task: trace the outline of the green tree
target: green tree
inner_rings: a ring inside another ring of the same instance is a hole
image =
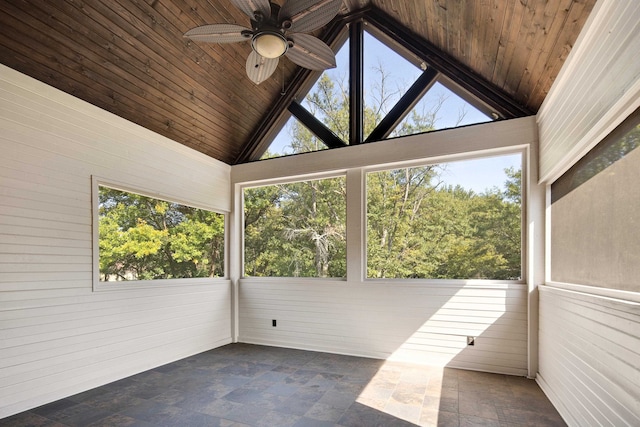
[[[245,189],[245,274],[252,276],[333,277],[344,277],[346,271],[345,258],[345,218],[346,214],[344,177],[340,177]]]
[[[520,171],[508,170],[504,190],[492,189],[480,194],[458,187],[444,186],[443,181],[444,165],[432,165],[367,173],[367,275],[374,278],[475,278],[514,279],[520,277],[521,206]],[[318,180],[245,189],[245,274],[252,276],[280,276],[343,277],[346,273],[345,218],[345,179],[333,180]],[[306,100],[308,109],[344,141],[348,141],[349,123],[349,102],[344,86],[324,75]],[[439,111],[446,99],[440,98],[431,111],[412,111],[393,133],[397,136],[434,130]],[[378,103],[365,106],[366,135],[384,116],[389,93],[385,88],[386,74],[380,69],[379,95],[371,97]],[[303,125],[296,123],[291,129],[291,148],[295,154],[327,148]],[[466,111],[460,111],[458,119],[462,120]]]
[[[99,264],[101,280],[144,280],[195,277],[212,277],[224,275],[224,216],[220,214],[151,198],[105,187],[99,187]]]

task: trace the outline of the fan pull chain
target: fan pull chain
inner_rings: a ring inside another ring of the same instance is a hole
[[[282,85],[281,96],[287,95],[286,94],[285,85],[285,81],[284,64],[282,67]]]

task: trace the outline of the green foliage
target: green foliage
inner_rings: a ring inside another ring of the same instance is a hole
[[[368,174],[367,181],[367,265],[368,277],[379,278],[499,279],[516,279],[520,277],[520,203],[511,201],[498,191],[479,194],[457,187],[440,187],[438,167],[431,166],[422,168],[409,168]]]
[[[346,273],[345,220],[346,213],[345,182],[344,177],[340,177],[245,189],[245,203],[245,276],[305,277],[344,277]]]
[[[215,277],[223,275],[224,258],[224,216],[216,213],[154,199],[105,187],[99,187],[99,257],[100,278],[105,281],[122,280],[143,280],[200,277]]]
[[[447,187],[442,184],[442,166],[433,165],[371,173],[367,174],[367,275],[372,278],[515,279],[521,277],[521,171],[509,169],[503,192],[496,188],[479,194],[457,187]],[[256,187],[245,190],[245,275],[283,277],[344,277],[346,273],[345,217],[346,184],[343,178]],[[344,88],[324,75],[306,100],[309,110],[343,140],[348,142],[349,120],[349,101]],[[405,135],[433,130],[442,99],[432,111],[422,112],[413,111],[393,135]],[[292,148],[295,154],[327,148],[300,123],[292,127]],[[383,105],[365,105],[365,135],[382,119]],[[382,91],[385,76],[381,70]],[[383,93],[374,99],[386,99]]]

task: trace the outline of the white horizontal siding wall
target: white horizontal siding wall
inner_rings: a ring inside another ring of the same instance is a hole
[[[540,328],[539,335],[541,351],[539,365],[538,382],[570,426],[602,425],[607,426],[639,426],[640,420],[640,303],[546,286],[540,288]]]
[[[551,183],[607,135],[640,105],[640,61],[637,56],[640,51],[640,2],[633,0],[598,0],[576,43],[537,115],[540,132],[540,180]]]
[[[155,288],[92,292],[92,218],[91,175],[175,200],[225,212],[230,210],[230,167],[0,65],[0,248],[0,418],[193,354],[230,342],[230,283],[224,280],[175,281],[175,285]]]
[[[511,284],[469,284],[465,285],[385,282],[354,283],[345,281],[279,279],[241,279],[239,291],[240,341],[244,342],[314,350],[434,365],[519,375],[527,375],[527,285]],[[476,336],[475,346],[467,346],[467,336]],[[272,327],[272,319],[277,320],[277,327]]]
[[[237,320],[238,341],[398,360],[518,375],[535,375],[536,369],[528,365],[536,361],[528,354],[533,342],[537,343],[537,326],[533,331],[527,318],[535,304],[535,283],[448,282],[403,280],[395,281],[364,280],[365,198],[362,185],[367,168],[442,162],[482,155],[496,155],[517,151],[524,153],[523,176],[530,196],[538,186],[527,177],[532,173],[530,153],[536,153],[537,131],[534,116],[406,137],[387,141],[233,166],[232,173],[236,211],[241,213],[241,186],[246,183],[347,172],[347,280],[252,278],[240,279],[236,290],[239,307]],[[527,235],[538,235],[539,218],[543,216],[543,204],[538,200],[528,204],[524,227]],[[241,248],[242,224],[240,220],[234,227],[233,244],[235,259],[242,259]],[[466,346],[467,336],[477,336],[475,346]],[[534,251],[528,251],[525,264],[530,265]],[[525,278],[533,277],[533,269],[527,266]],[[240,264],[232,274],[241,275]],[[277,327],[270,326],[273,319],[277,320]],[[531,215],[539,207],[540,215]]]
[[[539,287],[539,383],[570,426],[594,425],[631,426],[640,425],[640,307],[638,300],[620,292],[603,289],[591,290],[584,286],[551,283],[553,265],[547,249],[547,286]],[[640,106],[640,3],[636,1],[598,0],[594,9],[537,116],[540,138],[540,180],[551,184]],[[553,220],[550,208],[547,213],[550,224]]]

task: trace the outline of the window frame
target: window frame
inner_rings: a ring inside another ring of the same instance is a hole
[[[238,185],[239,211],[239,222],[241,226],[240,241],[240,262],[238,263],[240,268],[240,279],[258,280],[274,280],[278,279],[293,280],[314,280],[347,281],[347,272],[345,269],[345,277],[329,277],[325,278],[319,277],[272,276],[265,277],[245,276],[245,255],[246,251],[245,232],[245,189],[257,188],[282,184],[290,184],[309,181],[336,178],[345,178],[345,188],[347,185],[347,177],[345,169],[326,173],[302,175],[242,183]],[[347,208],[345,208],[345,231],[347,227],[346,219],[347,213]],[[345,206],[348,200],[345,199]],[[348,258],[344,258],[346,263]],[[345,247],[345,255],[347,249]],[[313,154],[313,152],[307,154]]]
[[[485,284],[489,283],[506,284],[525,284],[527,271],[526,265],[527,255],[526,227],[528,171],[526,167],[528,154],[526,148],[514,148],[495,151],[483,151],[475,153],[471,152],[457,155],[437,157],[426,159],[421,159],[382,165],[373,165],[369,167],[362,168],[362,187],[363,197],[362,228],[361,232],[363,241],[362,256],[363,281],[381,283],[391,282],[400,283],[441,284]],[[376,278],[368,277],[368,226],[367,221],[368,213],[367,209],[368,199],[367,174],[408,168],[431,166],[440,164],[500,157],[510,155],[520,155],[521,181],[520,193],[521,197],[520,218],[520,240],[521,244],[520,257],[520,279],[446,279],[430,278]]]
[[[476,284],[480,286],[490,284],[527,284],[528,270],[527,262],[529,249],[527,236],[528,194],[529,179],[530,145],[514,143],[509,146],[490,148],[483,148],[476,151],[463,152],[425,157],[388,163],[378,163],[366,166],[357,166],[342,168],[326,172],[303,174],[293,174],[289,176],[251,180],[236,183],[239,212],[240,235],[239,242],[240,270],[239,279],[254,281],[273,281],[280,280],[311,283],[310,281],[375,283],[391,284],[396,283],[422,285],[461,285]],[[450,279],[418,278],[367,278],[367,248],[366,173],[409,167],[417,167],[468,160],[505,156],[507,155],[519,155],[521,160],[521,242],[520,261],[521,278],[512,280],[492,279]],[[276,277],[261,277],[245,276],[244,201],[244,189],[279,184],[292,183],[317,179],[338,177],[345,176],[347,180],[347,218],[346,222],[347,248],[347,263],[346,278],[294,277],[290,276]],[[349,175],[353,170],[361,173],[360,187],[361,195],[356,197],[361,199],[362,203],[359,220],[360,224],[358,231],[362,245],[360,256],[359,277],[350,277],[349,259],[353,259],[350,250],[349,236],[354,234],[349,227],[350,220],[349,193],[350,184]],[[298,156],[310,157],[318,154],[318,152],[307,153],[264,160],[258,163],[273,162],[291,162]],[[396,138],[400,140],[408,140],[422,137],[423,134]],[[486,124],[469,125],[469,127],[482,126]],[[448,132],[452,130],[442,130],[433,133]],[[325,155],[332,155],[327,152],[335,150],[325,150]]]
[[[166,194],[136,186],[127,185],[114,180],[92,175],[91,180],[92,222],[92,288],[94,292],[144,289],[153,288],[157,289],[178,286],[197,286],[218,283],[229,283],[229,254],[230,213],[197,204]],[[174,203],[219,214],[224,217],[224,260],[223,265],[224,273],[223,277],[210,278],[206,277],[145,280],[118,281],[106,282],[100,280],[99,259],[99,186],[134,194],[170,203]]]

